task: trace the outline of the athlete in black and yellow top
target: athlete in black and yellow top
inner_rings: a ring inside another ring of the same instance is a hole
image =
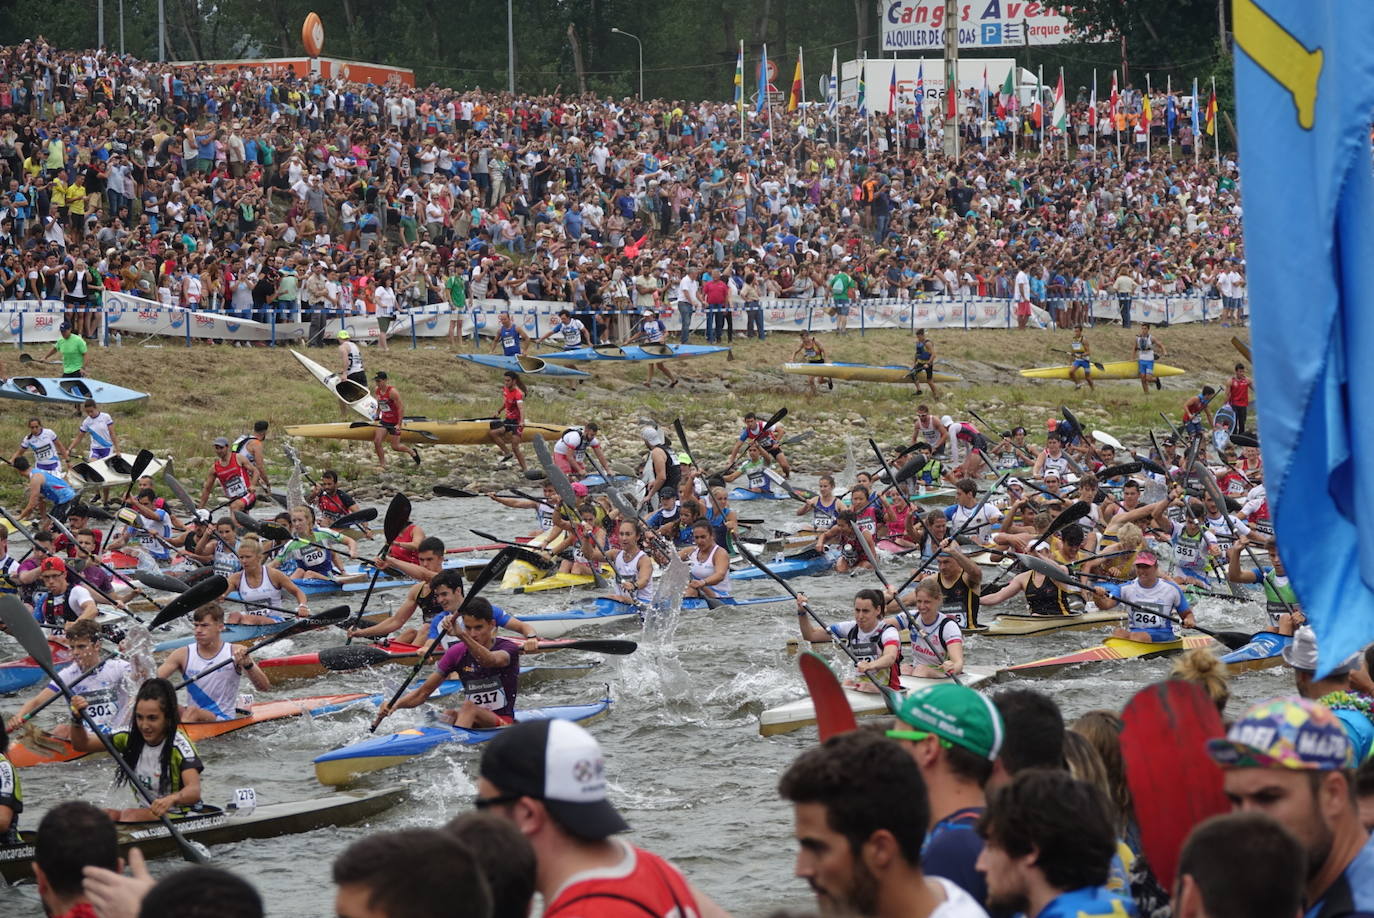
[[[942,591],[940,612],[949,617],[964,631],[978,630],[977,614],[979,609],[979,588],[982,578],[982,571],[978,564],[960,551],[953,539],[947,538],[940,544],[936,570],[928,573],[921,580],[935,578]],[[903,602],[911,609],[917,597],[914,592],[903,597]],[[891,613],[899,610],[895,603],[885,611]]]
[[[1070,345],[1070,354],[1072,358],[1072,363],[1069,374],[1070,378],[1075,384],[1075,388],[1081,387],[1082,382],[1086,382],[1090,390],[1095,388],[1091,376],[1092,366],[1090,345],[1084,340],[1084,331],[1082,325],[1074,327],[1074,336]]]
[[[1058,582],[1042,574],[1027,570],[1017,575],[999,591],[980,597],[980,606],[995,606],[1024,591],[1030,615],[1070,615],[1066,592]]]

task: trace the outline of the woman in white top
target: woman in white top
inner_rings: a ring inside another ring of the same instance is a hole
[[[378,347],[384,352],[388,350],[387,338],[390,325],[396,313],[397,303],[396,296],[389,285],[390,277],[386,273],[378,277],[373,296],[375,307],[375,316],[377,320],[379,333],[378,340]]]
[[[612,598],[623,602],[646,603],[652,601],[653,591],[652,586],[653,562],[640,546],[637,527],[633,521],[623,520],[618,524],[619,550],[612,558],[618,592]]]
[[[238,557],[243,569],[229,576],[225,597],[237,590],[240,599],[255,604],[244,611],[230,612],[226,619],[227,624],[273,624],[283,620],[283,615],[270,613],[283,611],[283,593],[290,593],[297,601],[297,615],[307,615],[309,611],[304,593],[287,575],[278,570],[264,566],[261,542],[257,536],[250,534],[241,539],[238,546]]]
[[[726,600],[730,595],[729,568],[728,552],[716,543],[711,524],[704,520],[698,520],[692,527],[693,546],[682,550],[681,558],[688,562],[691,578],[684,595],[689,598],[710,596]]]

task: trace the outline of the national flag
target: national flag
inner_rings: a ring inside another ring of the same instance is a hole
[[[860,116],[867,116],[866,87],[865,79],[866,63],[866,57],[861,63],[858,85],[857,98],[857,110]]]
[[[1109,107],[1109,112],[1111,119],[1112,126],[1114,131],[1118,129],[1119,102],[1120,102],[1118,90],[1117,76],[1114,70],[1112,80]]]
[[[1043,89],[1040,76],[1037,76],[1037,82],[1035,98],[1031,114],[1031,119],[1036,128],[1042,127],[1044,119],[1043,94]]]
[[[1374,174],[1369,161],[1370,112],[1374,110],[1374,46],[1356,37],[1374,35],[1374,3],[1340,4],[1338,16],[1331,5],[1303,0],[1267,0],[1234,5],[1237,134],[1245,175],[1243,186],[1244,262],[1226,266],[1243,272],[1249,295],[1256,388],[1265,395],[1258,403],[1267,497],[1285,572],[1317,639],[1316,679],[1323,677],[1374,639],[1374,519],[1368,511],[1374,490],[1374,431],[1369,424],[1372,390],[1363,374],[1374,337],[1374,239],[1367,219],[1374,210]],[[1208,122],[1215,121],[1215,100],[1208,100]]]
[[[833,117],[837,115],[839,103],[838,84],[839,86],[838,55],[837,50],[832,50],[832,70],[829,79],[828,89],[827,110],[829,116]]]
[[[756,109],[756,113],[762,113],[768,102],[768,83],[766,42],[762,47],[758,75],[758,95]]]
[[[1054,97],[1052,118],[1054,128],[1066,131],[1068,124],[1065,98],[1063,73],[1061,69]]]
[[[1198,92],[1198,88],[1197,79],[1194,77],[1192,89],[1191,124],[1191,129],[1194,136],[1194,141],[1197,142],[1201,133],[1200,126],[1200,111],[1201,107]]]
[[[1095,130],[1098,123],[1097,100],[1096,70],[1094,68],[1092,86],[1089,105],[1087,115],[1087,122],[1090,128]]]
[[[1149,88],[1147,86],[1147,90],[1142,97],[1142,123],[1146,126],[1147,132],[1152,122],[1152,108]]]
[[[1166,99],[1166,110],[1165,114],[1166,124],[1166,130],[1169,137],[1172,137],[1175,131],[1177,117],[1175,96],[1171,92]]]
[[[1014,63],[1008,72],[1000,93],[997,112],[999,117],[1004,117],[1007,113],[1015,110],[1015,89],[1014,76],[1016,68]]]
[[[798,51],[798,58],[790,91],[786,111],[791,112],[798,108],[801,99],[803,83],[803,59],[801,47]]]
[[[1210,93],[1206,111],[1205,132],[1209,137],[1215,134],[1217,110],[1217,102],[1215,88]]]
[[[915,124],[921,125],[923,121],[924,107],[924,90],[923,67],[923,59],[918,65],[918,76],[915,95],[915,102],[912,119]]]
[[[954,66],[948,66],[946,70],[946,77],[945,81],[946,89],[946,103],[945,118],[948,123],[953,124],[957,118],[958,110],[958,104],[959,84],[957,70]]]
[[[742,117],[745,106],[744,83],[744,46],[741,40],[739,50],[734,78],[734,98],[735,104]]]
[[[890,74],[888,93],[888,113],[890,116],[895,114],[896,108],[897,91],[896,72],[896,65],[894,60]]]

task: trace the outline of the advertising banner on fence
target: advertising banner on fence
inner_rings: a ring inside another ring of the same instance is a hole
[[[63,319],[64,304],[59,301],[12,300],[0,302],[0,343],[11,343],[21,346],[31,343],[45,343],[55,341],[60,337],[59,327]]]
[[[119,292],[107,291],[104,296],[106,324],[110,334],[163,336],[238,341],[266,341],[304,338],[307,326],[298,323],[273,325],[221,314],[166,307],[157,302]]]
[[[1015,48],[1027,45],[1043,45],[1082,40],[1074,35],[1062,10],[1072,4],[1018,0],[958,0],[959,18],[959,46],[965,48]],[[919,51],[944,48],[945,0],[878,0],[883,52]]]

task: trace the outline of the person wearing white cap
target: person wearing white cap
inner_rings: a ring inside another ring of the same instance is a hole
[[[1318,678],[1317,671],[1322,668],[1315,630],[1304,624],[1295,631],[1292,642],[1282,651],[1283,660],[1293,668],[1296,688],[1300,696],[1322,703],[1331,709],[1343,726],[1355,753],[1356,762],[1363,763],[1374,747],[1374,725],[1370,716],[1374,699],[1357,691],[1352,683],[1352,677],[1363,666],[1363,656],[1359,651],[1338,662]]]
[[[570,918],[585,915],[674,915],[722,918],[728,914],[691,884],[674,865],[655,854],[612,837],[630,827],[608,799],[604,754],[594,737],[581,726],[561,719],[516,723],[502,731],[483,748],[474,804],[478,811],[490,811],[513,823],[530,843],[536,857],[536,888],[544,899],[544,918]]]
[[[624,343],[628,346],[642,340],[652,345],[666,346],[666,325],[662,320],[657,310],[653,308],[644,308],[642,314],[639,329]],[[650,362],[647,367],[645,387],[651,387],[655,368],[659,368],[669,381],[669,388],[675,387],[679,381],[669,369],[666,363],[658,362]]]
[[[339,329],[336,334],[339,344],[338,350],[342,364],[340,375],[360,385],[364,390],[368,390],[368,381],[363,362],[361,351],[357,344],[352,341],[350,332],[345,329]],[[341,400],[339,409],[341,416],[347,416],[349,408]]]
[[[666,444],[664,436],[657,427],[650,425],[641,429],[641,437],[649,448],[648,461],[645,477],[649,485],[640,506],[645,507],[649,506],[656,494],[659,499],[661,508],[676,505],[681,477],[681,469]]]

